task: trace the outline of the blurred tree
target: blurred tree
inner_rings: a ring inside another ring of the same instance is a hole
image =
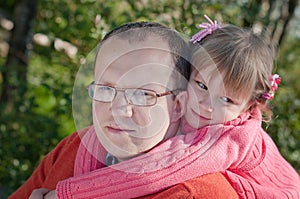
[[[26,91],[27,83],[27,78],[26,80],[28,61],[28,55],[31,44],[32,38],[33,25],[37,9],[37,0],[21,0],[16,2],[14,10],[14,14],[13,19],[14,27],[9,41],[10,46],[4,70],[2,70],[3,81],[1,85],[2,86],[0,98],[0,103],[5,104],[9,109],[13,108],[14,104],[19,104],[24,97]]]
[[[242,13],[244,13],[243,22],[243,26],[247,27],[252,26],[254,27],[256,31],[262,35],[271,42],[275,44],[280,45],[287,31],[286,30],[288,25],[294,14],[296,8],[298,4],[298,0],[290,0],[286,1],[276,0],[248,0],[242,7]]]

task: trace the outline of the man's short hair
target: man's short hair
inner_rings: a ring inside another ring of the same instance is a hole
[[[138,42],[146,40],[150,36],[159,36],[162,40],[167,42],[169,46],[172,57],[175,64],[175,68],[178,73],[185,78],[185,82],[187,82],[189,78],[190,74],[190,50],[189,45],[182,35],[181,35],[176,31],[161,24],[154,22],[131,22],[122,25],[114,29],[105,35],[102,42],[113,36],[117,36],[122,39],[126,39],[130,43]],[[185,89],[187,84],[183,83],[185,84],[179,88]],[[125,32],[130,30],[130,34],[120,34]],[[101,48],[101,43],[100,46]]]

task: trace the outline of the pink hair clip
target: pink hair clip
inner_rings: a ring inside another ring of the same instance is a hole
[[[217,20],[213,21],[206,15],[203,16],[208,20],[209,23],[203,23],[198,25],[199,28],[203,28],[204,29],[200,31],[194,35],[192,37],[190,40],[192,42],[195,44],[195,43],[200,41],[205,37],[213,33],[213,31],[218,30],[216,29],[221,28],[221,25],[216,21]]]
[[[271,76],[269,80],[270,82],[271,87],[271,91],[267,93],[264,93],[260,96],[263,98],[267,100],[272,100],[274,98],[275,92],[278,88],[278,85],[279,87],[281,81],[281,77],[277,74],[275,74]]]
[[[277,90],[279,85],[280,85],[281,79],[281,77],[277,74],[275,74],[271,76],[270,79],[271,88],[274,92],[275,91]]]

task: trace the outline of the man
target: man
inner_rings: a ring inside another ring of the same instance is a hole
[[[157,23],[142,22],[125,24],[109,33],[100,44],[95,61],[94,81],[88,87],[89,93],[93,100],[93,126],[87,128],[64,139],[42,162],[25,184],[14,193],[10,198],[17,198],[23,194],[28,197],[34,189],[42,187],[52,190],[56,187],[56,191],[49,192],[44,198],[66,198],[70,197],[85,198],[121,197],[122,195],[115,195],[114,191],[104,193],[99,186],[102,182],[97,181],[97,172],[107,168],[106,165],[131,165],[128,161],[147,152],[177,133],[180,123],[180,119],[184,112],[184,105],[186,96],[184,92],[179,92],[185,89],[189,73],[188,54],[188,46],[177,33]],[[147,197],[165,197],[164,193],[186,195],[208,193],[212,196],[220,196],[219,190],[227,190],[230,197],[237,195],[223,176],[217,174],[210,176],[206,176],[178,185],[163,192]],[[39,189],[32,193],[31,198],[41,198],[49,190]],[[134,197],[143,196],[143,190],[139,190],[131,196],[123,195],[123,197]],[[210,181],[213,181],[218,188],[211,186]],[[119,191],[118,185],[110,187]],[[114,180],[112,175],[108,180]],[[70,189],[69,183],[75,189]],[[120,172],[129,172],[126,169]],[[103,188],[107,191],[108,186]],[[73,176],[74,178],[66,179]],[[207,195],[203,197],[211,197]]]

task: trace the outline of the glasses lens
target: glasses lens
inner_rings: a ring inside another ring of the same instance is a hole
[[[89,96],[93,99],[97,101],[106,102],[112,102],[115,96],[116,92],[115,88],[107,86],[97,85],[90,85],[89,88]]]
[[[134,105],[141,106],[145,106],[154,105],[156,102],[156,94],[154,91],[142,89],[126,89],[125,92],[126,97],[129,103]]]
[[[88,93],[89,97],[93,99],[94,97],[94,89],[95,85],[91,84],[87,87],[88,89]]]

